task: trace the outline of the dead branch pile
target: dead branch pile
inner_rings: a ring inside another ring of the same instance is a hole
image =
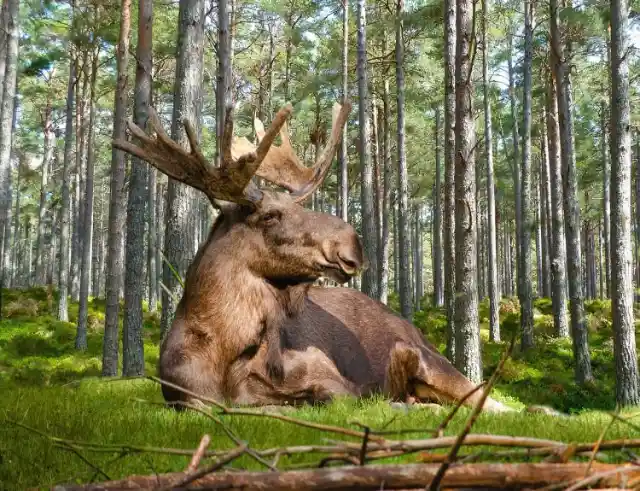
[[[210,436],[205,434],[196,450],[105,444],[67,440],[48,436],[41,432],[17,422],[13,423],[50,439],[56,447],[73,452],[94,470],[94,478],[107,479],[100,483],[55,486],[56,491],[133,489],[270,490],[279,491],[419,489],[428,490],[453,489],[534,489],[575,491],[585,489],[640,489],[640,459],[631,451],[640,447],[640,439],[605,440],[606,431],[617,421],[635,429],[639,428],[617,413],[611,414],[612,419],[596,442],[574,443],[523,437],[469,433],[514,344],[514,338],[494,373],[484,386],[482,397],[474,407],[463,430],[456,436],[444,436],[444,432],[463,402],[459,403],[434,430],[375,430],[355,421],[356,429],[313,423],[275,412],[226,407],[218,402],[189,393],[214,406],[217,410],[209,410],[201,406],[188,406],[213,420],[236,445],[230,450],[208,450]],[[327,445],[301,445],[257,450],[241,440],[222,420],[229,416],[256,416],[278,420],[357,440],[333,440]],[[117,453],[122,455],[146,452],[192,456],[184,472],[149,476],[132,476],[122,480],[111,480],[106,473],[86,457],[87,452]],[[277,468],[281,457],[303,454],[320,455],[317,465],[306,464],[305,468]],[[249,472],[229,465],[244,455],[268,470]],[[413,454],[420,463],[408,464],[371,464],[376,460]],[[418,432],[431,432],[431,438],[398,440],[388,439],[386,434]],[[627,457],[627,462],[622,464],[602,463],[603,451],[616,450]],[[479,446],[492,449],[470,454],[470,449]],[[189,392],[168,382],[149,377],[157,382]],[[506,458],[517,463],[495,463]],[[434,453],[439,448],[447,453]],[[494,461],[478,463],[480,459]]]

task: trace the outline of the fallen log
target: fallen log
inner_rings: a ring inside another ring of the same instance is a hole
[[[437,473],[440,465],[426,464],[408,464],[404,465],[381,465],[351,466],[280,472],[220,472],[209,474],[189,484],[188,489],[211,490],[247,490],[295,491],[338,490],[424,489]],[[581,481],[586,475],[594,477],[589,482],[590,487],[622,488],[640,483],[640,466],[603,464],[593,463],[587,475],[587,463],[572,463],[494,464],[453,464],[447,471],[440,484],[442,488],[457,489],[463,488],[506,489],[536,488],[564,483],[566,487]],[[185,477],[184,472],[150,476],[134,476],[121,480],[93,484],[56,486],[53,491],[96,491],[120,489],[156,489],[160,486],[171,487]]]

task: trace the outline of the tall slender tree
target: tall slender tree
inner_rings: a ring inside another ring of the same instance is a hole
[[[444,39],[444,162],[445,173],[444,206],[444,290],[447,321],[447,357],[451,362],[455,361],[455,307],[456,275],[455,244],[455,222],[454,218],[455,206],[455,125],[456,103],[455,80],[456,28],[456,0],[445,0]]]
[[[398,200],[399,206],[398,213],[399,251],[400,283],[399,287],[401,312],[404,317],[408,319],[412,318],[413,310],[411,288],[409,240],[410,234],[410,213],[408,199],[408,178],[405,141],[405,115],[404,110],[405,96],[404,63],[403,26],[403,16],[404,0],[397,0],[396,7],[396,29],[395,50],[396,72],[397,114],[397,144],[398,166]]]
[[[117,376],[118,370],[119,332],[118,324],[119,314],[119,297],[124,269],[123,242],[125,218],[123,192],[125,177],[125,171],[126,157],[124,152],[113,147],[112,152],[110,176],[110,190],[106,269],[106,299],[105,322],[103,345],[102,376]],[[128,69],[131,16],[131,0],[122,0],[120,14],[120,28],[116,59],[117,73],[114,107],[114,119],[112,136],[113,140],[123,139],[125,135],[126,110],[128,98]]]
[[[614,356],[616,368],[616,401],[623,406],[640,404],[640,391],[633,311],[633,295],[631,245],[631,150],[629,84],[629,6],[627,0],[611,0],[611,122],[611,215],[612,305],[614,340]]]
[[[520,254],[519,276],[521,277],[521,313],[522,349],[526,350],[534,346],[533,329],[533,297],[531,271],[532,267],[531,246],[531,237],[534,225],[534,216],[532,212],[531,193],[531,138],[532,118],[531,111],[532,89],[533,10],[533,2],[529,0],[524,0],[525,17],[525,41],[524,66],[523,134],[523,143],[521,181],[520,189],[521,195],[520,202],[521,226],[519,240],[521,249]]]
[[[552,305],[554,317],[554,324],[555,332],[558,337],[569,337],[569,327],[566,312],[566,246],[564,226],[563,189],[563,178],[561,170],[560,141],[556,85],[555,78],[549,73],[547,86],[545,115],[549,147],[549,163],[551,187],[551,198],[553,247],[551,257],[552,291]]]
[[[3,0],[4,20],[3,19],[5,35],[3,53],[0,58],[4,58],[4,75],[0,89],[0,230],[8,231],[10,224],[11,192],[11,152],[13,143],[15,106],[18,69],[19,32],[18,28],[19,14],[19,0]],[[2,247],[3,256],[7,254],[9,247],[8,236],[5,232]],[[4,271],[7,265],[3,263],[2,282],[4,284]],[[5,286],[1,283],[0,288]]]
[[[80,211],[84,214],[83,222],[84,226],[82,231],[81,244],[81,254],[79,300],[79,310],[75,346],[77,350],[85,351],[87,347],[88,301],[92,264],[91,263],[93,231],[94,178],[95,164],[95,112],[96,84],[98,68],[99,49],[93,50],[90,80],[89,119],[87,141],[88,142],[85,184],[85,194],[83,202],[84,209]],[[94,13],[94,22],[96,17]]]
[[[455,318],[456,352],[455,359],[457,368],[472,381],[479,383],[482,379],[478,310],[476,244],[475,159],[475,132],[472,103],[473,95],[472,71],[473,21],[473,0],[457,0],[456,11],[456,51],[455,76],[456,98],[455,179],[455,215],[456,273]]]
[[[36,243],[35,272],[35,280],[37,285],[44,285],[46,282],[45,240],[46,230],[47,196],[47,190],[49,182],[49,168],[52,162],[55,143],[54,140],[55,137],[52,119],[53,108],[50,93],[47,93],[47,99],[42,118],[42,128],[44,137],[43,148],[43,159],[41,169],[41,180],[39,202],[38,223]],[[50,78],[48,90],[51,91],[51,80]]]
[[[566,25],[561,26],[559,9],[557,0],[550,0],[550,27],[552,47],[552,62],[557,89],[562,172],[565,231],[571,316],[571,330],[575,363],[575,374],[577,382],[582,383],[593,380],[588,342],[588,333],[585,322],[583,289],[582,256],[580,234],[580,211],[577,193],[577,173],[574,146],[574,134],[572,108],[572,85],[569,68],[571,52],[570,43],[566,36]]]
[[[489,53],[489,46],[487,36],[487,26],[490,6],[488,0],[483,0],[482,31],[483,81],[484,121],[484,140],[487,169],[486,168],[487,181],[486,186],[487,198],[488,268],[488,277],[490,312],[489,324],[490,330],[490,340],[495,341],[500,341],[499,308],[496,246],[495,186],[494,181],[493,147],[491,105],[489,94],[488,61]]]
[[[144,348],[142,336],[143,323],[142,309],[145,287],[144,266],[146,254],[144,241],[147,175],[148,164],[133,157],[130,173],[126,223],[127,227],[125,257],[125,283],[123,329],[123,376],[136,376],[144,374]],[[138,0],[138,42],[136,50],[136,67],[134,121],[140,128],[146,128],[149,115],[149,108],[151,100],[152,43],[153,0]]]
[[[348,221],[348,203],[349,195],[348,170],[348,153],[347,124],[345,124],[342,133],[342,137],[338,155],[339,167],[339,194],[338,205],[339,215],[344,221]],[[348,92],[349,68],[348,60],[349,48],[349,7],[348,0],[343,0],[342,33],[343,37],[342,42],[342,97],[346,99]]]
[[[439,307],[444,306],[443,258],[442,239],[442,193],[441,176],[442,172],[441,151],[441,135],[440,131],[441,125],[441,111],[439,105],[435,109],[435,164],[434,207],[433,240],[433,271],[434,293],[434,304]]]
[[[181,121],[186,118],[192,123],[199,139],[202,114],[202,92],[205,2],[201,0],[186,0],[180,2],[179,9],[176,73],[175,79],[171,138],[188,149],[188,140]],[[172,179],[168,179],[168,202],[166,207],[164,248],[166,259],[163,270],[163,282],[166,288],[163,292],[161,325],[164,332],[170,327],[177,307],[176,300],[181,297],[182,289],[179,279],[174,275],[174,269],[183,277],[195,249],[187,238],[191,236],[188,218],[193,193],[184,185]]]
[[[377,236],[374,206],[374,176],[370,142],[370,127],[369,100],[367,74],[366,4],[366,0],[358,0],[357,23],[357,67],[359,110],[359,139],[361,147],[360,156],[361,186],[362,236],[365,254],[371,267],[367,269],[363,275],[362,282],[362,291],[372,298],[379,300],[377,252]]]

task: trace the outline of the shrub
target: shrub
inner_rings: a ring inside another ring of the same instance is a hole
[[[500,304],[500,316],[506,316],[509,314],[519,314],[520,308],[519,299],[516,297],[510,297],[501,299]]]
[[[19,298],[8,303],[5,308],[5,315],[7,318],[26,317],[36,317],[39,312],[39,303],[35,299],[27,297],[19,297]]]
[[[553,315],[552,299],[546,297],[541,297],[543,298],[538,298],[534,300],[534,307],[542,314],[549,315]]]

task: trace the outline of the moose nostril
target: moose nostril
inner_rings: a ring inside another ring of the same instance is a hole
[[[356,260],[350,258],[339,252],[338,255],[343,265],[349,268],[354,270],[358,268],[359,264]]]

